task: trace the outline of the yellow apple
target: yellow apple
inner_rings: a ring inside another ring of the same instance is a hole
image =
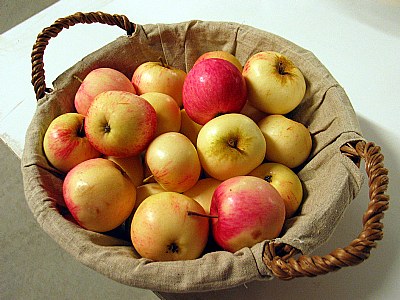
[[[125,172],[116,164],[108,159],[100,158],[94,158],[81,163],[69,171],[63,183],[63,196],[67,207],[76,221],[84,228],[92,231],[101,232],[105,232],[114,229],[123,223],[129,216],[135,204],[136,194],[136,188]]]
[[[181,109],[181,123],[180,132],[190,139],[190,140],[196,147],[198,133],[203,126],[193,121],[187,114],[185,110],[186,109]]]
[[[195,147],[187,137],[180,133],[173,132],[169,132],[161,135],[154,139],[149,146],[146,152],[145,159],[148,166],[156,181],[167,191],[184,192],[196,184],[200,176],[201,168],[199,158]]]
[[[155,110],[157,114],[157,128],[155,136],[158,136],[163,133],[170,132],[179,132],[181,125],[181,116],[180,109],[178,105],[174,99],[170,96],[166,94],[157,92],[148,92],[139,96],[146,100],[152,105]]]
[[[136,211],[132,219],[131,228],[131,238],[133,246],[142,257],[157,261],[191,260],[200,257],[208,241],[209,227],[209,219],[204,217],[188,214],[191,213],[205,214],[203,208],[194,200],[184,195],[174,192],[163,192],[147,197],[141,204]]]
[[[108,159],[119,165],[127,174],[134,184],[136,188],[137,187],[142,184],[144,177],[144,171],[142,161],[142,159],[140,155],[136,155],[138,156],[134,156],[123,158],[112,156],[105,157]]]
[[[243,67],[239,60],[232,54],[226,51],[220,50],[216,50],[214,51],[210,51],[203,54],[198,58],[194,64],[195,65],[200,62],[206,59],[213,58],[218,58],[226,60],[230,62],[234,65],[235,65],[237,69],[241,72],[242,72]]]
[[[136,192],[136,200],[134,210],[136,210],[139,205],[148,197],[152,195],[157,194],[161,192],[165,192],[166,190],[159,184],[155,182],[153,183],[149,183],[138,186]]]
[[[164,93],[172,97],[177,103],[180,108],[182,107],[182,92],[183,84],[187,75],[185,71],[168,65],[162,61],[160,62],[146,62],[138,66],[135,70],[132,77],[132,82],[136,90],[139,95],[149,92],[157,92]]]
[[[266,151],[265,158],[269,161],[283,164],[290,168],[294,168],[302,164],[309,157],[312,147],[312,139],[309,130],[302,124],[282,115],[269,115],[261,120],[258,124],[266,140]]]
[[[205,179],[200,179],[194,186],[185,192],[183,194],[197,201],[203,208],[208,215],[210,212],[211,201],[215,190],[221,183],[221,181],[214,178],[203,178]]]
[[[261,178],[268,182],[278,191],[285,203],[286,218],[290,218],[295,214],[299,207],[302,201],[303,195],[303,191],[302,184],[299,178],[296,173],[285,165],[277,163],[264,163],[252,171],[249,175]]]
[[[197,148],[201,164],[205,171],[212,177],[222,181],[235,176],[242,175],[246,175],[263,162],[265,156],[266,144],[264,137],[260,129],[255,122],[245,115],[232,113],[219,116],[211,120],[203,126],[199,133],[197,141]]]
[[[245,115],[251,118],[254,122],[258,123],[261,119],[265,117],[267,114],[257,109],[249,103],[249,101],[248,100],[240,113]]]
[[[246,81],[248,92],[248,101],[256,108],[268,114],[285,114],[291,111],[300,104],[305,94],[306,88],[306,83],[303,74],[289,58],[280,53],[272,51],[255,53],[245,64],[243,70],[243,75]]]

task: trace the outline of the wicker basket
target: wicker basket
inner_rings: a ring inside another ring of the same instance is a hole
[[[31,209],[42,228],[47,232],[63,247],[84,264],[109,277],[122,283],[160,291],[193,291],[226,288],[257,279],[253,276],[244,274],[241,278],[230,280],[229,276],[235,273],[231,269],[241,268],[234,263],[226,266],[231,270],[222,270],[220,275],[205,274],[212,282],[200,283],[191,278],[192,274],[185,274],[183,267],[190,269],[191,261],[184,264],[175,264],[175,270],[179,280],[187,280],[185,284],[175,286],[163,284],[163,279],[148,280],[152,274],[138,274],[136,279],[128,278],[133,273],[125,274],[122,261],[115,265],[111,265],[107,255],[108,251],[114,251],[128,259],[140,261],[137,266],[143,273],[142,265],[151,265],[148,261],[142,260],[124,252],[130,246],[128,242],[121,242],[118,236],[109,235],[106,245],[102,243],[103,234],[93,234],[79,245],[75,245],[74,237],[62,233],[64,229],[68,230],[73,226],[78,235],[82,235],[83,230],[61,216],[62,211],[55,203],[63,196],[51,187],[59,185],[63,177],[48,165],[41,150],[41,139],[48,123],[33,133],[37,142],[27,142],[23,157],[22,166],[26,196]],[[376,241],[382,239],[383,234],[381,221],[384,211],[388,208],[389,198],[386,194],[388,182],[387,170],[383,167],[383,157],[378,146],[361,138],[346,142],[340,148],[342,155],[348,158],[359,168],[363,159],[365,163],[365,170],[369,180],[369,200],[368,207],[362,218],[362,232],[346,247],[336,249],[324,256],[313,256],[302,254],[295,244],[287,243],[282,239],[263,242],[259,259],[266,269],[267,274],[283,280],[288,280],[298,277],[310,277],[324,274],[361,263],[369,256],[371,249],[376,246]],[[136,32],[138,25],[131,23],[125,16],[96,13],[78,13],[58,20],[39,34],[32,50],[32,83],[40,106],[48,101],[48,96],[54,94],[54,91],[46,87],[43,60],[44,51],[50,39],[56,37],[61,30],[80,23],[97,23],[116,25],[126,31],[128,37]],[[55,85],[55,91],[58,90],[59,101],[39,113],[56,115],[69,110],[73,110],[71,96],[80,84],[72,83],[72,91],[64,91],[62,86]],[[101,253],[92,259],[91,254],[83,251],[89,245],[96,245]],[[154,264],[161,277],[165,268],[172,268],[174,263]],[[211,261],[218,265],[220,257],[229,255],[220,250]],[[40,167],[32,166],[31,157],[38,157]],[[45,209],[35,200],[39,197],[47,205]],[[275,43],[279,44],[281,40],[277,38]],[[28,139],[32,141],[32,131]],[[186,62],[181,68],[190,65]],[[57,234],[52,230],[57,227]],[[62,93],[68,93],[64,98]]]

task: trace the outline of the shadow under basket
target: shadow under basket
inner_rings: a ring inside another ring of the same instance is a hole
[[[170,24],[153,24],[143,25],[133,24],[124,15],[111,15],[99,12],[79,13],[59,19],[40,33],[32,50],[32,81],[38,102],[36,111],[26,135],[26,141],[22,159],[22,169],[26,199],[35,218],[42,228],[64,249],[85,265],[110,278],[124,284],[155,291],[174,292],[205,291],[230,288],[250,281],[276,278],[288,280],[298,277],[321,275],[363,262],[382,237],[382,220],[384,211],[388,208],[389,198],[386,194],[388,178],[379,147],[363,138],[354,110],[345,92],[329,72],[312,53],[279,36],[254,28],[237,23],[192,21]],[[261,242],[250,248],[244,248],[234,253],[219,250],[205,252],[199,259],[184,261],[156,262],[140,257],[133,248],[129,238],[118,234],[118,230],[108,233],[98,233],[85,230],[71,221],[64,206],[62,192],[63,175],[48,163],[43,152],[42,138],[52,119],[64,113],[74,111],[74,96],[81,83],[75,78],[84,78],[91,70],[101,67],[109,67],[120,71],[130,78],[137,66],[146,61],[158,61],[162,56],[169,65],[188,71],[202,53],[214,50],[223,50],[234,54],[243,65],[252,54],[270,50],[280,52],[290,58],[301,70],[306,80],[307,90],[302,102],[289,116],[293,119],[304,124],[311,132],[313,143],[312,153],[306,163],[297,170],[304,187],[304,201],[296,215],[287,220],[279,238]],[[45,82],[43,57],[48,41],[62,30],[79,23],[99,23],[118,26],[127,33],[89,55],[59,76],[53,84],[53,89],[47,88]],[[312,252],[328,240],[345,210],[360,190],[363,178],[360,166],[363,160],[368,180],[370,201],[362,218],[361,233],[347,246],[335,249],[325,256],[310,256]]]

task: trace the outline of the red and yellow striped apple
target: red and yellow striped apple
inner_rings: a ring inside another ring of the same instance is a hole
[[[43,149],[46,157],[50,163],[53,166],[60,171],[66,173],[79,163],[92,158],[100,157],[101,153],[94,148],[89,142],[85,134],[84,127],[84,117],[82,114],[74,113],[65,113],[55,118],[50,124],[43,138]]]
[[[235,252],[244,247],[251,247],[264,240],[269,240],[278,237],[282,229],[285,219],[285,206],[283,200],[280,195],[274,187],[263,179],[252,176],[238,176],[229,179],[221,183],[217,188],[214,193],[211,204],[210,215],[214,216],[212,219],[212,231],[215,242],[226,250],[231,252]]]
[[[74,103],[77,112],[86,115],[89,108],[95,97],[102,92],[115,90],[120,91],[124,91],[136,94],[136,90],[130,80],[121,72],[111,68],[98,68],[91,71],[83,80],[75,96]]]
[[[85,132],[90,143],[99,151],[107,156],[126,157],[135,156],[144,151],[154,137],[157,126],[157,117],[154,108],[144,99],[134,94],[128,92],[114,91],[108,91],[100,94],[96,97],[89,109],[85,122]]]

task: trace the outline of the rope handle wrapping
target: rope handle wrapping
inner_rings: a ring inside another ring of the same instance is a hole
[[[299,250],[289,245],[272,242],[266,244],[263,255],[263,261],[275,276],[283,280],[289,280],[298,277],[311,277],[324,274],[338,270],[344,267],[356,265],[368,258],[372,248],[376,247],[376,241],[383,238],[383,224],[380,222],[384,215],[384,211],[388,209],[389,201],[389,196],[385,194],[388,186],[388,171],[384,166],[380,147],[370,142],[359,141],[354,145],[349,143],[341,147],[342,153],[350,158],[359,168],[361,159],[365,160],[365,168],[369,181],[369,204],[362,220],[363,227],[360,235],[344,248],[338,248],[324,256],[314,256],[300,255]],[[43,59],[44,51],[50,39],[56,37],[61,30],[80,23],[88,24],[93,23],[98,23],[117,26],[126,31],[127,35],[132,35],[137,26],[130,22],[126,16],[120,15],[112,15],[100,12],[81,13],[77,13],[57,20],[51,26],[44,29],[38,36],[33,48],[31,57],[32,69],[32,81],[37,101],[52,89],[46,88]]]
[[[85,24],[98,23],[110,25],[115,25],[126,31],[127,35],[131,35],[135,31],[136,25],[130,22],[126,16],[122,15],[112,15],[100,12],[83,13],[79,12],[72,15],[56,20],[51,26],[44,29],[42,31],[38,36],[32,50],[31,58],[32,70],[32,82],[36,96],[36,101],[52,90],[46,87],[44,66],[43,59],[44,51],[49,42],[50,39],[55,37],[63,30],[80,23]]]
[[[384,211],[388,209],[389,203],[389,196],[385,194],[388,187],[388,171],[383,164],[384,157],[380,152],[380,147],[370,142],[359,141],[355,145],[347,144],[342,146],[341,150],[343,154],[349,157],[360,167],[360,159],[365,160],[365,170],[369,179],[368,183],[369,189],[369,200],[368,207],[362,218],[363,227],[361,233],[347,246],[343,248],[337,248],[327,255],[321,256],[312,256],[300,255],[296,260],[295,256],[299,254],[298,250],[288,245],[271,242],[266,245],[263,258],[264,262],[274,275],[276,277],[285,280],[289,280],[299,277],[312,277],[335,271],[347,266],[353,266],[359,264],[369,257],[371,249],[376,247],[376,241],[383,239],[383,225],[381,221],[384,216]]]

